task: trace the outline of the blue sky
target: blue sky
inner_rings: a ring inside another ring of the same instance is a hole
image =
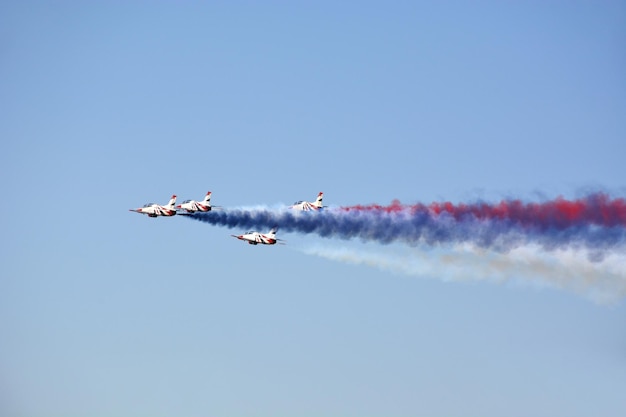
[[[595,189],[625,196],[626,118],[626,7],[623,2],[342,2],[41,2],[0,3],[0,156],[5,200],[0,288],[0,415],[15,416],[503,416],[621,416],[626,408],[625,302],[597,303],[579,292],[552,288],[527,275],[501,283],[486,279],[469,263],[463,279],[407,275],[394,270],[311,255],[311,247],[391,256],[407,249],[278,232],[287,246],[252,247],[229,237],[235,231],[178,218],[150,219],[127,211],[148,202],[166,203],[170,195],[198,199],[211,189],[214,204],[229,207],[289,204],[324,192],[326,205],[415,202],[573,197]]]

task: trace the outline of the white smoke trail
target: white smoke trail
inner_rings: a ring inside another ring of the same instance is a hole
[[[371,250],[342,247],[316,246],[303,249],[304,253],[342,262],[365,265],[401,274],[424,277],[436,277],[445,281],[482,280],[497,282],[510,282],[553,287],[578,293],[586,296],[599,303],[615,303],[626,296],[626,256],[615,253],[609,253],[599,260],[594,260],[592,254],[582,250],[568,249],[548,251],[537,246],[522,246],[505,253],[491,251],[466,244],[458,245],[446,250],[394,247],[393,252],[389,252],[390,247]]]

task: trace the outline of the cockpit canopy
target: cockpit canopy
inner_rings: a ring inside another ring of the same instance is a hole
[[[156,203],[148,203],[143,206],[144,208],[151,207],[156,205]]]
[[[294,205],[298,205],[304,202],[305,201],[300,200],[302,201],[297,201],[292,204]]]
[[[181,203],[183,204],[190,203],[194,200],[186,200]]]

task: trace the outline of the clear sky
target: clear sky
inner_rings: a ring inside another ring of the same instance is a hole
[[[127,211],[148,202],[166,203],[171,194],[200,200],[210,189],[214,204],[229,207],[288,204],[324,193],[325,205],[388,204],[396,198],[404,203],[573,197],[595,189],[626,196],[626,4],[622,1],[336,2],[4,1],[0,3],[0,189],[5,199],[0,287],[0,416],[268,416],[623,416],[626,409],[626,305],[623,300],[599,304],[582,291],[554,288],[521,270],[515,280],[486,278],[479,257],[472,257],[455,279],[437,273],[416,275],[371,260],[400,255],[400,262],[431,262],[428,250],[279,232],[287,246],[249,246],[229,236],[233,231],[176,217],[152,219]],[[327,254],[354,250],[352,260]]]

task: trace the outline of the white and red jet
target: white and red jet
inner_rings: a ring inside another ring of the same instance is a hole
[[[266,234],[262,234],[258,232],[254,231],[250,231],[245,233],[241,235],[231,235],[231,236],[247,242],[252,245],[262,244],[273,245],[281,240],[276,238],[276,234],[277,228],[273,228]]]
[[[168,216],[173,216],[177,214],[175,205],[176,199],[176,195],[172,195],[172,196],[167,205],[162,206],[155,203],[150,203],[146,204],[142,207],[137,209],[130,209],[129,211],[135,212],[148,215],[149,217]]]
[[[206,212],[211,211],[212,207],[210,202],[212,193],[210,190],[206,195],[203,200],[199,202],[194,200],[185,200],[180,204],[175,207],[179,209],[185,210],[189,213],[202,212]]]
[[[319,192],[319,193],[315,202],[299,201],[296,202],[288,208],[303,211],[314,211],[323,209],[322,198],[323,200],[323,192]]]

